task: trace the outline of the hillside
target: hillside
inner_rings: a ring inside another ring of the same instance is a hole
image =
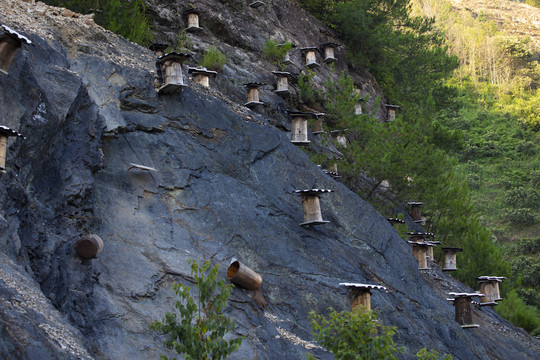
[[[486,0],[450,0],[452,6],[458,11],[468,11],[475,17],[484,16],[488,19],[492,20],[504,31],[509,34],[522,37],[530,37],[535,47],[540,50],[540,9],[536,7],[515,1],[503,0],[492,1]]]
[[[464,329],[454,319],[454,306],[447,301],[449,291],[473,291],[436,267],[421,272],[408,244],[375,208],[343,184],[321,171],[304,150],[290,143],[291,120],[287,111],[299,108],[299,84],[293,79],[287,100],[275,93],[274,65],[263,57],[263,49],[269,37],[306,47],[341,41],[336,33],[302,9],[296,1],[276,0],[259,9],[248,8],[245,1],[197,1],[203,30],[189,35],[194,55],[188,65],[195,66],[212,44],[228,55],[228,61],[206,88],[185,73],[186,88],[172,95],[155,92],[156,54],[99,27],[91,18],[33,1],[5,0],[0,5],[0,21],[33,41],[19,50],[7,74],[0,74],[0,123],[27,136],[9,139],[6,171],[0,178],[0,357],[22,359],[146,359],[175,355],[162,346],[163,337],[148,329],[149,324],[174,308],[173,282],[194,285],[186,259],[207,260],[220,265],[220,276],[224,278],[229,261],[234,257],[262,275],[267,308],[258,307],[248,291],[235,287],[225,313],[239,324],[234,334],[247,336],[232,359],[300,359],[309,351],[322,360],[334,358],[313,341],[307,313],[350,309],[350,298],[339,282],[375,283],[388,289],[373,294],[372,307],[379,310],[382,323],[397,326],[396,342],[407,349],[401,358],[410,359],[423,347],[454,355],[454,359],[535,359],[540,351],[539,342],[498,315],[491,307],[473,307],[473,315],[480,328]],[[321,90],[327,78],[337,81],[340,71],[350,75],[365,98],[364,110],[382,120],[386,118],[384,93],[366,69],[348,67],[345,59],[348,48],[339,46],[334,67],[323,63],[312,71],[314,87]],[[185,12],[190,2],[150,1],[147,7],[156,19],[156,41],[173,44],[186,26]],[[302,200],[292,191],[315,188],[334,190],[321,198],[323,218],[331,223],[317,227],[302,227]],[[104,240],[103,252],[95,259],[81,259],[75,251],[75,242],[92,232]],[[261,106],[252,110],[245,107],[247,82],[262,82]],[[307,73],[300,49],[291,52],[292,63],[284,69],[298,75]],[[339,151],[327,134],[318,138],[309,133],[312,145],[338,155]],[[408,215],[404,216],[409,231],[422,230]]]
[[[460,162],[457,168],[467,181],[475,207],[511,265],[513,277],[512,286],[528,305],[540,308],[540,255],[538,249],[540,242],[540,189],[539,172],[540,136],[534,118],[538,108],[540,69],[537,64],[540,57],[539,37],[540,29],[540,9],[516,2],[504,1],[452,1],[452,12],[434,11],[442,9],[445,3],[441,1],[428,2],[418,2],[427,14],[436,15],[438,26],[446,31],[448,45],[460,60],[460,66],[449,83],[456,87],[459,94],[454,104],[457,110],[451,110],[440,116],[440,121],[449,127],[463,132],[465,144],[461,150],[456,152]]]

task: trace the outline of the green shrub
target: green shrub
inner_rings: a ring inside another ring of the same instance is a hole
[[[176,46],[171,50],[178,52],[190,52],[193,48],[193,42],[191,38],[187,36],[185,29],[181,31],[180,31],[177,37],[176,44]]]
[[[521,327],[527,331],[530,332],[534,331],[540,327],[540,316],[537,309],[530,306],[525,305],[523,301],[519,298],[517,293],[515,290],[511,290],[499,304],[496,308],[497,312],[503,317],[510,321],[517,326]]]
[[[439,353],[434,350],[429,350],[426,348],[422,348],[421,350],[417,352],[416,356],[418,360],[451,360],[454,358],[450,355],[446,354],[445,355],[441,357]]]
[[[332,309],[328,317],[310,312],[311,326],[314,332],[315,339],[327,350],[334,354],[335,359],[397,359],[396,354],[401,353],[405,350],[401,347],[397,347],[393,340],[393,336],[396,332],[396,328],[392,326],[385,326],[377,320],[376,314],[370,311],[365,313],[360,311],[346,312],[337,312]],[[308,359],[316,359],[310,354],[308,354]]]
[[[281,45],[273,40],[272,39],[268,39],[263,50],[264,58],[273,64],[281,68],[283,67],[283,61],[286,54],[291,50],[292,46],[292,42],[287,42]]]
[[[233,285],[231,284],[226,285],[224,279],[217,281],[218,269],[217,265],[209,269],[209,264],[207,260],[200,268],[196,261],[188,260],[191,265],[191,274],[196,283],[197,295],[195,300],[191,295],[190,288],[177,282],[172,286],[180,300],[176,301],[176,313],[166,313],[163,322],[157,321],[150,325],[151,329],[165,334],[169,336],[163,343],[169,349],[173,349],[179,354],[184,354],[184,359],[211,360],[224,359],[239,347],[244,338],[240,337],[227,341],[223,337],[237,325],[225,316],[223,311]],[[168,359],[162,355],[160,359]]]
[[[315,92],[312,85],[311,80],[315,74],[314,72],[308,69],[305,74],[303,73],[300,74],[298,83],[299,87],[299,97],[302,102],[306,104],[312,103],[315,99]]]
[[[505,208],[503,210],[503,214],[508,221],[512,224],[517,225],[533,225],[536,221],[536,212],[529,208],[516,208],[518,209]]]
[[[134,0],[130,1],[114,0],[103,1],[95,0],[43,0],[46,4],[68,8],[76,12],[85,14],[92,12],[96,13],[94,19],[96,23],[132,41],[145,46],[150,44],[153,39],[153,34],[151,28],[151,21],[146,12],[146,5],[144,0]]]
[[[527,208],[538,209],[540,206],[540,196],[536,190],[531,188],[526,188],[521,186],[510,189],[506,194],[506,203],[510,206],[517,208]]]
[[[211,46],[205,53],[202,60],[201,59],[200,65],[210,70],[221,70],[227,61],[227,57],[215,46]]]

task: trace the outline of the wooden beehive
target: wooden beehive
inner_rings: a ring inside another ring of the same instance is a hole
[[[311,143],[308,139],[308,119],[313,117],[315,115],[312,113],[296,111],[288,111],[291,118],[291,130],[290,139],[292,144],[299,145],[303,145]]]
[[[443,271],[456,271],[457,269],[457,253],[463,251],[463,249],[459,248],[447,247],[443,247],[442,250],[444,254],[444,260]]]
[[[362,105],[361,103],[357,103],[356,105],[355,103],[355,115],[361,115],[362,113]]]
[[[102,252],[103,248],[103,240],[98,236],[93,234],[81,238],[77,241],[75,249],[78,255],[83,258],[95,258]]]
[[[160,65],[163,78],[163,82],[162,86],[158,89],[158,93],[173,93],[179,90],[181,90],[186,86],[183,79],[182,66],[183,61],[192,56],[189,54],[172,52],[164,55],[158,58],[158,61]]]
[[[200,12],[198,10],[194,9],[190,9],[185,11],[185,13],[187,17],[187,26],[186,31],[188,31],[192,32],[202,30],[202,29],[199,25],[199,16]]]
[[[0,72],[7,74],[12,61],[18,48],[22,47],[22,43],[31,44],[31,41],[17,32],[5,25],[1,25],[0,40]]]
[[[261,83],[247,83],[245,85],[247,89],[247,103],[244,105],[247,107],[254,107],[258,105],[264,104],[260,101],[259,96],[259,87],[263,86],[265,84]]]
[[[326,63],[332,63],[336,61],[337,61],[337,59],[335,55],[335,49],[341,45],[331,42],[329,43],[323,44],[321,47],[323,48],[324,60],[322,60]]]
[[[288,83],[288,79],[292,77],[292,74],[288,72],[275,71],[271,72],[273,73],[277,80],[276,93],[280,95],[286,95],[290,94],[289,86]]]
[[[197,83],[205,87],[209,87],[210,86],[209,79],[211,77],[216,77],[217,73],[218,72],[208,70],[205,68],[200,67],[198,68],[193,67],[189,67],[187,71],[193,75],[193,80]]]
[[[411,216],[412,218],[415,222],[422,221],[421,210],[421,206],[424,204],[421,202],[408,202],[408,204],[411,208]]]
[[[387,122],[391,122],[395,120],[396,114],[396,110],[401,109],[401,107],[397,105],[393,105],[387,104],[385,106],[387,110]]]
[[[232,282],[244,288],[249,290],[253,290],[257,289],[261,286],[262,282],[262,277],[257,273],[245,265],[241,263],[237,260],[233,259],[227,271],[227,278]]]
[[[0,126],[0,171],[4,172],[6,168],[7,146],[8,137],[16,136],[25,139],[25,137],[17,132],[5,126]]]
[[[316,53],[318,49],[315,47],[309,47],[305,48],[302,48],[301,50],[305,57],[305,66],[310,68],[319,66],[321,65],[317,63],[317,58]]]
[[[433,246],[433,245],[424,242],[420,242],[408,241],[408,242],[412,247],[412,252],[418,263],[418,269],[421,270],[429,270],[428,263],[427,261],[428,257],[427,253],[428,251],[428,247]]]
[[[345,286],[349,290],[349,294],[351,298],[351,311],[356,311],[367,312],[371,311],[371,290],[375,289],[378,290],[386,290],[386,287],[378,285],[363,284],[353,283],[340,283],[339,286]]]
[[[256,301],[259,306],[263,307],[263,308],[267,306],[267,302],[263,295],[261,290],[262,278],[260,275],[242,263],[237,260],[233,258],[230,264],[226,275],[229,280],[235,284],[241,287],[252,291],[252,298]]]
[[[437,241],[426,241],[427,245],[428,244],[432,246],[428,246],[427,251],[427,259],[430,261],[435,261],[434,254],[434,247],[435,247],[441,244],[441,242]]]
[[[481,305],[497,305],[497,301],[503,300],[500,295],[499,283],[506,279],[505,277],[489,276],[483,276],[476,278],[480,283],[480,292],[486,295],[485,297],[481,298]]]
[[[479,327],[479,325],[473,323],[472,310],[471,304],[472,298],[477,296],[482,298],[485,295],[478,293],[449,293],[453,298],[455,309],[455,320],[460,324],[462,328],[472,328]]]
[[[320,225],[325,224],[330,222],[323,220],[320,206],[320,202],[319,198],[321,194],[332,192],[332,190],[328,189],[306,189],[304,190],[295,190],[293,193],[301,195],[303,210],[303,215],[304,221],[299,225],[304,226],[309,226]]]

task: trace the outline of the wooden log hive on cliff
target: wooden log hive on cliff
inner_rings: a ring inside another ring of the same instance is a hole
[[[205,87],[210,87],[209,79],[210,77],[214,78],[217,76],[217,72],[208,70],[206,68],[200,67],[188,67],[188,72],[192,74],[193,76],[193,80],[197,83]]]
[[[5,25],[0,25],[0,72],[7,74],[12,61],[18,48],[21,48],[23,43],[31,44],[30,40],[24,36],[13,30],[9,27]]]
[[[378,285],[365,284],[353,283],[340,283],[339,286],[344,286],[349,290],[349,294],[351,298],[351,311],[356,311],[367,312],[371,311],[371,290],[375,289],[378,290],[386,290],[386,287]]]
[[[288,82],[288,80],[292,78],[293,75],[288,72],[274,71],[273,70],[272,75],[273,73],[277,80],[277,84],[275,92],[279,95],[289,95],[290,93]]]
[[[337,61],[337,59],[335,55],[335,51],[337,47],[341,46],[342,45],[333,42],[329,42],[322,45],[321,46],[324,57],[323,61],[326,63],[332,63],[336,61]]]
[[[385,105],[387,112],[387,117],[386,122],[391,122],[395,120],[396,114],[396,110],[401,110],[401,107],[397,105],[393,105],[387,104]]]
[[[160,65],[161,71],[163,78],[163,83],[158,90],[158,93],[163,94],[169,94],[181,90],[186,86],[184,83],[182,68],[183,61],[191,57],[191,55],[182,53],[173,52],[164,55],[158,58],[158,62]]]
[[[452,292],[448,294],[454,298],[452,299],[448,299],[454,302],[455,310],[455,320],[460,324],[462,328],[475,328],[481,326],[473,323],[471,301],[472,303],[472,297],[483,297],[486,295],[479,293],[456,293]]]
[[[321,194],[333,192],[329,189],[306,189],[304,190],[295,190],[294,193],[300,195],[302,200],[304,221],[299,225],[304,226],[312,226],[325,224],[330,222],[322,219],[322,215],[320,206],[320,202],[319,198]]]
[[[480,292],[487,295],[481,299],[481,305],[497,305],[497,301],[504,300],[500,296],[500,291],[499,284],[507,277],[487,276],[481,276],[476,278],[480,283]]]
[[[78,255],[83,258],[88,259],[96,258],[103,250],[103,240],[97,235],[92,234],[87,236],[82,237],[78,240],[76,244],[75,249]]]
[[[304,55],[305,57],[305,66],[311,68],[320,66],[319,62],[318,64],[317,62],[317,58],[316,54],[319,48],[315,47],[305,47],[307,48],[302,48],[300,49]]]
[[[25,137],[17,132],[5,126],[0,126],[0,172],[5,172],[6,166],[7,149],[7,145],[8,137],[16,136],[25,139]]]
[[[187,18],[187,26],[186,31],[191,32],[201,31],[202,29],[199,25],[199,19],[200,11],[196,9],[189,9],[184,12]]]
[[[291,129],[290,140],[292,144],[299,145],[306,145],[310,143],[308,139],[308,119],[315,117],[315,113],[296,111],[288,111],[289,115],[291,118]]]
[[[260,83],[255,82],[251,83],[244,84],[247,89],[247,102],[243,105],[250,108],[257,106],[258,105],[263,105],[263,102],[260,101],[259,96],[259,88],[265,85],[264,83]]]
[[[444,254],[444,260],[443,271],[456,271],[457,269],[457,252],[462,252],[463,250],[462,248],[450,247],[443,247],[442,250]]]

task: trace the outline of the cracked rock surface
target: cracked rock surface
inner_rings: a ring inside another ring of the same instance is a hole
[[[236,334],[247,336],[231,359],[300,359],[309,351],[324,360],[333,358],[314,342],[307,318],[311,310],[324,314],[330,306],[342,311],[351,307],[346,291],[338,286],[341,281],[384,285],[388,291],[373,291],[372,307],[380,310],[383,323],[398,327],[397,343],[406,347],[405,360],[424,347],[453,355],[455,359],[538,359],[539,342],[500,318],[492,309],[473,309],[479,329],[462,329],[454,320],[454,307],[445,299],[448,291],[471,291],[437,269],[421,274],[409,246],[383,217],[351,191],[322,172],[303,151],[290,143],[286,129],[290,126],[284,110],[293,107],[268,90],[263,95],[268,106],[258,112],[244,108],[242,81],[257,73],[272,80],[269,65],[260,59],[252,63],[233,62],[208,90],[192,83],[181,93],[158,96],[154,88],[155,57],[148,51],[101,29],[91,19],[31,1],[5,0],[0,6],[0,21],[27,35],[34,44],[19,51],[7,75],[0,74],[0,121],[28,137],[8,140],[7,172],[0,178],[0,357],[23,359],[158,359],[160,352],[174,357],[161,345],[163,338],[147,329],[149,324],[173,309],[175,298],[172,284],[179,281],[193,287],[187,258],[219,264],[222,277],[233,256],[263,276],[262,291],[269,305],[261,310],[246,290],[236,287],[225,312],[238,323]],[[285,28],[290,13],[299,9],[295,1],[279,0],[268,7],[268,21],[259,17],[250,30],[236,33],[236,24],[246,24],[245,11],[233,16],[238,1],[201,1],[210,17],[201,26],[231,29],[223,35],[205,34],[202,43],[234,48],[239,57],[250,58],[256,51],[238,46],[251,39],[265,40],[264,29],[294,37],[294,28]],[[324,187],[335,191],[321,196],[322,216],[330,224],[303,229],[301,199],[293,190]],[[97,259],[80,259],[73,248],[78,238],[93,232],[104,240],[104,249]],[[322,25],[301,13],[309,21],[306,32],[291,40],[301,44],[321,41]],[[161,1],[152,1],[149,6],[164,24],[173,23],[177,15]],[[365,91],[376,94],[371,77],[363,81]],[[352,74],[361,82],[362,74]]]

